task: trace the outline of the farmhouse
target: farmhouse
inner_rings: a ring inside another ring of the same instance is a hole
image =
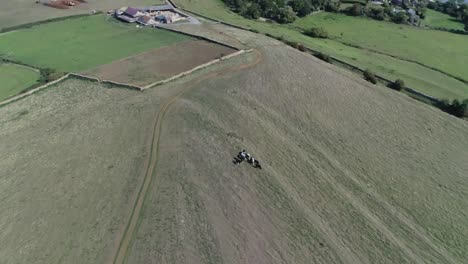
[[[141,12],[141,11],[135,8],[129,7],[127,8],[121,8],[121,9],[116,11],[115,14],[117,18],[126,22],[131,23],[136,22],[138,18],[139,17],[145,14]]]
[[[169,5],[161,5],[159,6],[151,6],[140,9],[129,7],[124,7],[119,9],[114,12],[115,17],[125,22],[131,23],[135,22],[145,26],[150,25],[156,25],[160,23],[173,23],[178,21],[187,19],[186,15],[180,14]]]

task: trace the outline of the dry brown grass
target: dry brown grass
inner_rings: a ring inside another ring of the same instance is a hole
[[[197,66],[227,55],[235,52],[235,50],[221,45],[199,40],[191,40],[160,48],[134,56],[119,60],[113,62],[85,72],[83,74],[105,80],[109,80],[139,86],[143,86],[166,79],[170,77],[189,70]]]
[[[468,260],[464,250],[468,245],[467,195],[466,161],[468,145],[467,123],[391,90],[370,85],[360,78],[291,49],[249,34],[238,33],[249,45],[262,45],[263,61],[255,68],[205,81],[176,103],[167,115],[160,143],[161,158],[155,171],[155,178],[142,215],[138,233],[127,263],[432,263],[462,263]],[[264,163],[264,170],[260,171],[245,165],[234,166],[230,159],[244,147]]]

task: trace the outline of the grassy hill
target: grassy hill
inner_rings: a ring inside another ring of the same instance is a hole
[[[410,62],[372,51],[391,51],[397,52],[400,47],[389,43],[384,50],[379,49],[384,37],[377,37],[376,41],[370,39],[368,44],[364,37],[358,42],[349,43],[356,45],[364,43],[363,48],[369,48],[368,50],[354,47],[340,43],[341,39],[316,39],[305,36],[294,26],[285,26],[246,19],[228,10],[221,0],[176,0],[177,4],[182,7],[217,19],[279,37],[283,37],[291,41],[295,41],[364,69],[368,68],[389,79],[403,79],[407,85],[415,89],[438,98],[457,99],[465,99],[468,95],[468,85],[447,75],[415,63]],[[447,48],[443,45],[429,44],[431,52],[442,50],[449,58],[453,58],[458,66],[455,70],[458,75],[464,76],[463,58],[467,56],[462,46],[468,42],[468,37],[455,35],[447,32],[431,31],[425,31],[427,36],[417,35],[424,30],[415,29],[388,23],[380,22],[359,18],[345,18],[340,15],[332,14],[331,15],[340,18],[330,21],[333,33],[339,34],[343,31],[345,37],[352,41],[360,38],[358,30],[350,29],[351,25],[357,24],[367,37],[381,33],[379,29],[383,27],[382,32],[398,30],[390,34],[403,43],[407,43],[405,34],[416,32],[411,38],[420,48],[422,39],[428,36],[430,40],[434,39],[431,34],[435,34],[440,43],[452,44],[444,37],[457,39],[453,47]],[[328,22],[324,22],[323,18],[330,15],[326,13],[320,13],[297,21],[307,27],[306,22],[315,22],[315,17],[319,16],[316,21],[328,29]],[[438,59],[441,55],[417,51],[418,54],[431,60],[434,55]],[[448,58],[443,58],[441,62],[442,67],[455,68],[451,63],[447,62]],[[403,49],[404,54],[409,54],[417,48],[412,47]],[[345,33],[340,27],[348,29]],[[429,66],[436,67],[439,63],[434,64]],[[398,53],[391,55],[402,55]],[[369,22],[369,29],[366,28]],[[456,58],[459,54],[460,58]]]
[[[468,127],[466,123],[388,89],[372,86],[353,75],[259,36],[237,33],[245,42],[260,48],[262,60],[256,67],[211,79],[195,85],[193,90],[176,102],[169,112],[160,139],[161,154],[154,181],[146,200],[138,232],[128,258],[127,263],[163,262],[196,263],[458,263],[468,260],[464,250],[468,244],[464,207],[468,206],[466,189],[468,182],[464,173],[468,168],[463,157],[467,155],[468,137],[464,132]],[[247,164],[233,165],[230,160],[240,150],[245,148],[263,163],[264,170],[256,170]],[[215,27],[226,35],[234,32]]]
[[[465,250],[468,246],[468,218],[464,209],[468,207],[466,154],[468,147],[467,123],[392,90],[369,84],[360,77],[262,36],[214,24],[206,27],[210,34],[233,39],[258,50],[194,73],[170,83],[142,92],[107,87],[94,83],[70,80],[0,108],[0,148],[4,157],[0,162],[0,226],[0,263],[111,263],[129,218],[134,210],[134,203],[145,175],[150,175],[150,187],[143,194],[143,203],[125,260],[129,263],[462,263],[468,261]],[[246,164],[234,165],[231,158],[243,147],[262,162],[264,170],[256,170]]]

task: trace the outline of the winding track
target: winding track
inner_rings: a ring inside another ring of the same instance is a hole
[[[143,182],[140,188],[133,206],[131,210],[127,224],[122,236],[120,237],[117,250],[113,256],[113,264],[121,264],[125,262],[129,246],[136,230],[136,227],[147,192],[155,175],[155,169],[159,154],[159,143],[164,116],[173,103],[177,101],[181,96],[195,87],[195,85],[203,81],[229,73],[242,70],[253,67],[260,63],[262,60],[262,54],[257,50],[253,50],[256,56],[255,60],[253,62],[237,65],[230,68],[208,73],[190,82],[190,84],[163,102],[163,103],[155,118],[154,123],[148,156],[144,163],[146,168]]]

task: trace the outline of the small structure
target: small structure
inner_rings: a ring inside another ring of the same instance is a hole
[[[153,18],[157,21],[163,23],[168,23],[168,21],[166,17],[164,15],[160,14],[158,15],[157,15]]]
[[[124,21],[130,23],[136,22],[138,17],[144,15],[141,11],[135,8],[129,7],[122,12],[122,9],[116,11],[116,15],[119,19]]]
[[[151,12],[166,11],[172,11],[173,9],[173,7],[169,5],[158,5],[156,6],[149,6],[142,9],[143,11],[153,13]]]
[[[158,23],[149,16],[147,15],[144,16],[142,16],[137,19],[136,22],[140,24],[145,26],[157,24]]]

